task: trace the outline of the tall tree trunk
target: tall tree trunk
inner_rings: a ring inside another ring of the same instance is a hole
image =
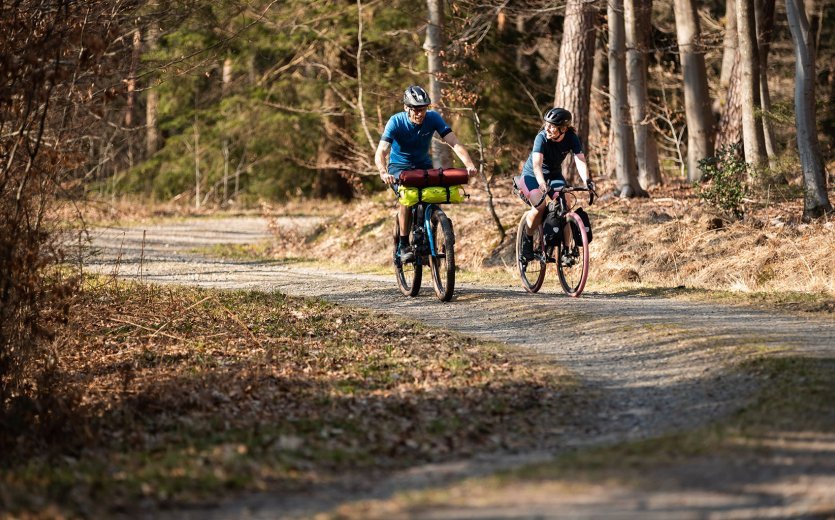
[[[761,110],[759,83],[760,85],[759,64],[754,7],[754,0],[736,0],[738,39],[738,44],[740,59],[740,89],[742,113],[742,131],[745,159],[746,163],[756,166],[761,166],[764,161],[764,152],[765,148],[763,131],[761,123],[757,119],[756,112]]]
[[[595,24],[598,14],[598,10],[595,4],[588,0],[568,0],[563,28],[563,33],[555,91],[554,106],[564,107],[572,113],[574,125],[585,151],[588,143],[592,72],[594,64],[595,44]],[[563,168],[567,179],[576,179],[576,166],[571,162]]]
[[[735,4],[735,0],[726,0],[725,27],[723,42],[723,55],[720,76],[719,90],[718,95],[714,102],[713,108],[714,114],[720,115],[724,112],[728,97],[728,90],[732,80],[732,76],[734,65],[737,61],[737,34]]]
[[[646,57],[649,47],[651,20],[652,0],[625,0],[626,56],[629,108],[634,136],[639,183],[644,189],[661,182],[659,163],[657,151],[647,118],[647,72],[648,62]]]
[[[126,87],[127,92],[126,109],[124,120],[125,127],[130,128],[134,126],[134,115],[136,95],[136,74],[141,53],[142,42],[140,29],[136,28],[133,33],[132,50],[130,66]]]
[[[590,120],[589,141],[586,145],[586,149],[591,156],[589,166],[594,175],[603,176],[610,178],[614,176],[614,167],[608,167],[616,161],[610,160],[614,153],[610,138],[610,126],[607,122],[610,117],[610,105],[608,97],[608,70],[607,51],[602,30],[596,39],[594,64],[592,76],[592,86],[590,106]],[[595,149],[597,153],[591,154]]]
[[[341,114],[331,115],[342,111],[338,109],[339,100],[330,83],[325,90],[322,103],[323,117],[323,137],[318,145],[316,161],[316,170],[312,187],[312,193],[314,197],[323,198],[334,197],[346,200],[354,196],[350,183],[340,172],[348,167],[348,155],[346,140],[346,131],[347,125],[346,116]],[[343,54],[341,46],[332,39],[324,43],[324,60],[331,72],[330,77],[334,79],[342,75],[338,71],[353,74],[353,60],[347,59],[347,54]]]
[[[645,194],[638,181],[636,173],[634,142],[632,131],[629,121],[629,112],[627,94],[627,85],[625,59],[625,30],[623,12],[623,0],[609,0],[608,4],[609,56],[609,81],[611,100],[611,118],[614,131],[614,144],[616,159],[616,174],[619,192],[621,197],[633,197]]]
[[[695,4],[695,0],[674,0],[674,6],[677,34],[677,39],[684,78],[684,88],[685,106],[688,134],[688,157],[687,170],[688,180],[692,182],[701,178],[701,172],[698,166],[700,160],[713,155],[713,125],[703,48],[701,44],[700,28]]]
[[[429,88],[431,97],[436,109],[444,115],[444,105],[442,95],[442,76],[444,72],[442,53],[445,47],[444,36],[444,13],[442,0],[427,0],[428,18],[425,41],[423,47],[427,54],[430,80]],[[444,143],[436,139],[432,140],[432,149],[433,163],[435,167],[452,167],[451,148]]]
[[[146,102],[146,152],[149,157],[154,154],[160,149],[160,138],[158,126],[157,117],[159,106],[158,91],[152,86],[148,91]],[[159,31],[157,19],[152,18],[149,24],[146,32],[147,40],[147,49],[150,54],[154,53],[158,46]],[[149,0],[148,4],[149,10],[153,12],[158,5],[157,0]]]
[[[718,126],[715,145],[716,150],[726,146],[739,144],[742,140],[740,82],[739,71],[739,57],[737,53],[731,71],[731,78],[727,90],[726,98]]]
[[[804,219],[817,218],[833,210],[826,192],[826,178],[816,131],[815,87],[815,50],[812,36],[802,0],[786,0],[788,22],[792,37],[795,54],[795,106],[798,149],[803,172],[804,184]]]
[[[771,109],[770,98],[770,91],[768,83],[768,56],[773,33],[775,0],[756,0],[756,19],[758,47],[760,62],[760,97],[763,116],[762,120],[764,136],[764,141],[766,154],[770,161],[777,156],[777,145],[769,113]]]

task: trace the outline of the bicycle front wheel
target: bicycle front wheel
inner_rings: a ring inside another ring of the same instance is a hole
[[[546,271],[546,264],[544,254],[542,228],[540,227],[533,233],[533,249],[535,256],[532,260],[526,260],[522,253],[523,241],[527,233],[527,228],[526,215],[523,214],[517,229],[516,244],[516,255],[517,271],[523,286],[527,292],[536,293],[541,287],[543,283]]]
[[[455,257],[454,250],[455,238],[452,223],[442,210],[438,209],[433,211],[430,220],[435,255],[429,257],[433,280],[433,284],[437,297],[442,301],[451,301],[455,284]]]
[[[404,263],[400,261],[399,248],[400,226],[396,216],[395,221],[393,241],[393,263],[398,287],[403,295],[413,297],[417,295],[420,288],[422,277],[422,268],[420,256],[416,254],[413,262]]]
[[[581,218],[575,212],[569,212],[566,216],[565,231],[557,260],[559,280],[565,293],[572,297],[579,297],[583,290],[587,280],[589,267],[589,260],[588,239],[584,224]]]

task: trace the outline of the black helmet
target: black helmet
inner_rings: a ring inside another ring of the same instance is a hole
[[[403,104],[412,107],[417,107],[428,106],[431,102],[430,98],[426,91],[421,86],[410,86],[405,91],[403,95]]]
[[[562,108],[552,108],[545,114],[543,118],[545,122],[553,124],[557,126],[562,126],[570,124],[572,119],[571,113],[569,111]]]

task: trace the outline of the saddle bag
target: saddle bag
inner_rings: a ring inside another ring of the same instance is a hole
[[[445,203],[461,203],[468,197],[462,186],[451,186],[445,187],[441,186],[437,186],[422,188],[402,186],[398,187],[398,202],[405,206],[412,206],[420,202],[432,203],[436,204]]]
[[[400,173],[399,180],[399,184],[403,186],[410,187],[423,188],[433,186],[453,186],[464,185],[468,183],[469,177],[466,169],[456,168],[442,169],[432,169],[405,170]]]

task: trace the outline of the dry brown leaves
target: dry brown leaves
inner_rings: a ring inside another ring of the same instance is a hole
[[[65,393],[81,396],[61,437],[47,446],[26,435],[19,438],[14,458],[4,466],[0,502],[25,510],[44,503],[87,512],[132,503],[141,498],[166,501],[213,496],[224,488],[265,489],[279,481],[290,487],[361,471],[377,472],[422,461],[439,461],[484,451],[537,447],[548,442],[549,433],[573,414],[573,386],[564,374],[493,345],[381,316],[316,301],[287,298],[277,293],[229,292],[122,284],[111,281],[86,291],[73,309],[73,319],[58,344]]]

